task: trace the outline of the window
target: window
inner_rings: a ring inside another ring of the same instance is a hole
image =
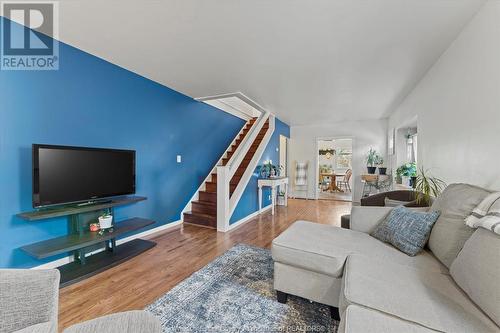
[[[352,151],[349,151],[343,150],[338,153],[336,160],[336,168],[339,169],[349,169],[351,168],[352,156]]]

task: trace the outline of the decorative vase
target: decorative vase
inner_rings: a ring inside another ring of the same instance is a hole
[[[368,174],[375,174],[377,167],[372,167],[368,166],[367,168],[368,172]]]
[[[379,170],[379,174],[382,175],[386,175],[387,169],[386,167],[380,167],[378,168]]]
[[[100,229],[107,229],[112,227],[113,218],[114,217],[110,215],[108,216],[102,216],[98,218],[99,222],[99,225]]]

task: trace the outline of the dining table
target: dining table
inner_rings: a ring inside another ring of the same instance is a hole
[[[321,172],[320,175],[320,183],[323,183],[325,177],[330,177],[331,181],[328,188],[328,191],[333,192],[339,192],[343,193],[344,191],[340,188],[337,185],[336,177],[343,177],[344,175],[333,173],[335,172],[326,172],[328,173]]]

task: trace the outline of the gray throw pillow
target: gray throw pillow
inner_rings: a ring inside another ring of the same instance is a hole
[[[402,206],[398,206],[392,210],[385,220],[381,222],[371,234],[374,237],[380,240],[391,244],[398,249],[410,256],[414,256],[420,252],[426,244],[433,226],[441,212],[420,212],[414,211]]]

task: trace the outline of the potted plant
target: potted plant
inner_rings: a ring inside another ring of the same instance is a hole
[[[279,177],[280,173],[283,168],[282,166],[277,166],[272,164],[272,161],[267,161],[263,163],[263,164],[260,168],[259,173],[260,171],[261,178],[270,178]]]
[[[396,183],[398,184],[402,184],[403,181],[402,176],[403,178],[405,168],[404,165],[399,167],[396,170]]]
[[[277,205],[284,206],[285,204],[285,191],[279,191],[277,197]]]
[[[396,173],[396,182],[399,184],[403,184],[408,186],[412,186],[413,184],[412,179],[414,180],[417,175],[417,171],[416,164],[414,163],[407,163],[397,168]]]
[[[98,219],[99,221],[99,226],[101,230],[112,228],[113,216],[112,216],[110,211],[109,210],[105,210]]]
[[[417,168],[415,163],[410,163],[410,167],[408,171],[409,182],[409,186],[413,188],[415,188],[416,183],[417,179]]]
[[[430,205],[433,197],[438,197],[446,186],[446,183],[440,179],[430,175],[421,167],[417,176],[414,187],[416,191],[417,195],[416,199],[418,204],[423,204]]]
[[[378,167],[379,173],[381,175],[386,175],[387,169],[387,167],[383,166],[384,164],[384,159],[379,155],[378,154],[375,163]]]
[[[367,156],[367,166],[368,174],[375,174],[377,168],[376,165],[377,161],[381,158],[373,148],[370,148],[370,149]]]

